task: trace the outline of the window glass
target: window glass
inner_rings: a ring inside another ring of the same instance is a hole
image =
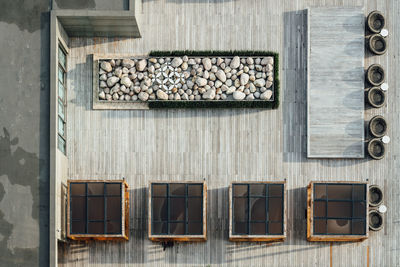
[[[62,83],[59,80],[58,85],[58,95],[61,100],[65,101],[64,96],[65,98],[65,89]]]
[[[62,84],[66,84],[64,82],[64,73],[65,73],[63,69],[60,67],[58,69],[58,79]]]
[[[58,131],[59,135],[64,136],[65,136],[65,123],[62,118],[58,117]]]
[[[64,139],[60,136],[58,136],[58,147],[61,152],[65,154],[66,154],[66,145]]]
[[[256,183],[258,184],[233,184],[232,215],[232,223],[233,227],[232,231],[234,235],[274,235],[283,234],[283,204],[284,188],[283,184]]]
[[[61,100],[62,99],[58,99],[58,114],[64,121],[65,119],[64,109],[64,105]]]
[[[203,233],[203,184],[176,183],[159,184],[155,183],[151,185],[151,215],[152,227],[151,232],[155,235],[199,235]]]
[[[59,47],[58,54],[58,60],[60,65],[64,67],[65,70],[66,67],[66,55],[62,49],[63,48]]]
[[[107,183],[105,184],[106,188],[106,194],[110,196],[120,196],[121,194],[121,188],[122,184],[118,183]]]
[[[85,183],[81,182],[70,182],[70,210],[71,234],[120,234],[122,231],[121,226],[122,220],[121,183],[113,183],[109,184],[102,182],[89,182]],[[115,195],[110,196],[105,193],[105,189],[110,189]],[[117,188],[119,188],[119,192],[117,193]]]
[[[318,184],[314,184],[314,200],[313,204],[314,228],[314,234],[343,235],[361,235],[365,234],[366,214],[366,184],[344,184],[340,183],[336,184],[328,183],[326,184],[320,183]]]

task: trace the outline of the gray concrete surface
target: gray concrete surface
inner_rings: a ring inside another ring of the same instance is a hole
[[[48,266],[48,247],[49,163],[49,27],[49,0],[22,1],[4,0],[0,12],[0,141],[0,266]]]

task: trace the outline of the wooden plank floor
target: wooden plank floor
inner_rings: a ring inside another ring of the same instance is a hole
[[[341,8],[312,8],[308,10],[308,39],[307,43],[308,49],[307,116],[307,154],[309,158],[364,158],[364,35],[364,14],[362,8]]]
[[[59,245],[60,266],[201,266],[400,266],[400,227],[400,185],[398,181],[400,149],[399,141],[400,113],[400,84],[397,80],[400,63],[400,2],[396,0],[315,0],[249,1],[155,0],[143,1],[142,12],[137,18],[143,39],[128,39],[84,38],[72,39],[68,76],[67,136],[68,140],[69,176],[74,179],[125,178],[130,186],[131,200],[130,241],[125,243],[99,242]],[[364,6],[365,13],[377,9],[384,13],[388,21],[389,38],[388,53],[379,57],[366,54],[365,67],[373,63],[380,63],[388,73],[388,103],[384,108],[365,110],[366,121],[378,114],[385,116],[389,123],[389,134],[391,138],[386,157],[380,161],[348,159],[307,159],[306,107],[306,17],[304,9],[323,5],[336,6]],[[154,49],[239,49],[272,50],[280,53],[282,90],[281,107],[277,110],[195,110],[105,111],[91,110],[91,53],[145,53]],[[344,180],[366,181],[383,187],[388,211],[385,217],[384,230],[370,234],[369,240],[359,243],[311,243],[306,241],[306,186],[310,180]],[[208,241],[204,243],[177,244],[164,250],[161,245],[149,241],[147,237],[146,190],[149,180],[173,180],[206,180],[208,185]],[[281,180],[287,178],[288,198],[288,237],[284,243],[271,245],[256,243],[236,244],[228,241],[228,186],[231,181],[258,180]]]

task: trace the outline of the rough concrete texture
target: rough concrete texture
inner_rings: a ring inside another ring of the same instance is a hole
[[[2,6],[0,10],[0,82],[0,234],[0,266],[48,266],[49,242],[49,227],[49,100],[49,0],[1,0]]]
[[[101,10],[127,10],[129,5],[128,4],[128,0],[111,0],[113,1],[107,0],[53,0],[53,9],[78,9]]]

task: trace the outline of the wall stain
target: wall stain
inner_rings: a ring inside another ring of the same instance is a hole
[[[96,6],[94,0],[55,0],[56,3],[59,8],[64,9],[78,9],[95,8]]]
[[[41,207],[40,202],[40,197],[41,191],[45,185],[39,180],[40,168],[43,167],[44,161],[39,159],[37,154],[28,152],[18,145],[19,140],[18,137],[11,138],[10,134],[5,127],[3,129],[4,135],[0,135],[0,234],[3,238],[0,241],[0,258],[1,264],[7,264],[4,266],[20,266],[21,262],[31,261],[34,267],[34,262],[38,262],[39,237],[39,217],[40,209],[49,207]],[[24,228],[22,233],[17,232]],[[33,240],[27,241],[30,237]],[[31,232],[36,230],[35,234]],[[36,235],[36,238],[31,235]],[[25,237],[25,244],[23,242]]]
[[[49,11],[49,0],[35,0],[37,1],[29,0],[1,0],[0,17],[0,21],[5,22],[10,24],[14,24],[18,26],[20,30],[26,30],[31,33],[35,31],[40,29],[41,25],[41,13]]]

